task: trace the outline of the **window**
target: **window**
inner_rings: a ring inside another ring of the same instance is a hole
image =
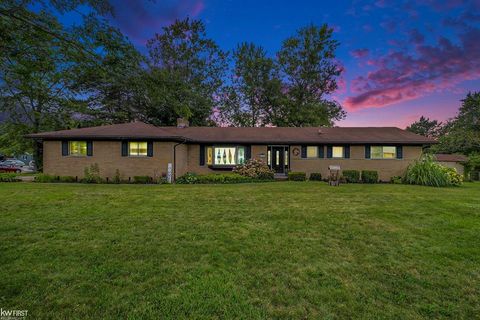
[[[370,155],[372,159],[395,159],[396,157],[396,147],[394,146],[371,146],[371,150]]]
[[[343,158],[344,156],[344,147],[342,146],[333,146],[332,149],[332,158]]]
[[[130,156],[147,156],[147,142],[128,142],[129,157]]]
[[[242,146],[236,146],[232,147],[213,147],[213,159],[214,165],[221,166],[231,166],[245,163],[245,148]]]
[[[207,147],[207,165],[212,165],[213,163],[213,148],[211,147]]]
[[[318,156],[318,147],[316,146],[307,146],[307,158],[317,158]]]
[[[87,156],[87,142],[85,141],[69,141],[69,155],[76,156]]]

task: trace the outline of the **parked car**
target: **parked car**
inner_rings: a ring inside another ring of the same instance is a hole
[[[0,173],[21,173],[22,171],[22,167],[17,166],[13,165],[8,165],[0,164]]]
[[[23,161],[15,159],[8,159],[1,162],[0,161],[0,165],[5,166],[13,166],[22,167],[27,165],[23,162]]]

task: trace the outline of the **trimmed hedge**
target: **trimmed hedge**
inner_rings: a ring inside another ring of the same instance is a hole
[[[322,177],[321,173],[311,173],[309,179],[311,181],[322,181]]]
[[[289,172],[288,175],[288,180],[293,181],[306,181],[306,173],[304,172]]]
[[[133,183],[138,184],[146,184],[153,183],[153,179],[151,177],[147,176],[134,176],[133,179]]]
[[[0,173],[0,182],[20,182],[21,180],[17,178],[17,174],[13,173]]]
[[[392,176],[390,182],[393,184],[402,184],[403,182],[403,180],[401,176]]]
[[[50,175],[46,174],[39,174],[34,178],[34,182],[43,183],[48,183],[59,182],[59,180],[57,176]]]
[[[356,170],[343,170],[342,174],[345,179],[347,183],[359,183],[360,181],[360,171]]]
[[[361,173],[361,179],[363,183],[377,183],[378,181],[378,171],[364,170]]]
[[[261,182],[266,180],[256,179],[235,173],[217,174],[198,175],[193,173],[188,173],[176,179],[176,183],[179,184],[231,184],[238,183],[257,182]]]
[[[71,176],[60,176],[58,182],[68,183],[72,183],[77,182],[77,179],[75,177]]]

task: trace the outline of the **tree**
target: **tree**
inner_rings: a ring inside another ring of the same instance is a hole
[[[145,97],[145,74],[141,64],[146,60],[124,36],[118,29],[112,27],[103,20],[90,16],[85,18],[84,24],[74,28],[72,32],[77,35],[77,40],[81,42],[84,47],[95,52],[94,59],[86,59],[81,63],[82,67],[75,78],[76,85],[75,90],[82,93],[87,99],[88,107],[86,111],[92,120],[90,124],[121,123],[141,118],[142,107],[146,104]]]
[[[206,125],[213,109],[215,104],[215,98],[218,97],[226,67],[226,55],[213,40],[207,38],[204,24],[200,21],[187,18],[183,20],[176,20],[172,25],[163,28],[162,32],[146,43],[149,52],[148,71],[149,75],[148,80],[147,92],[150,100],[145,113],[149,115],[149,122],[161,125],[172,125],[172,117],[165,117],[157,111],[173,105],[173,110],[169,110],[168,114],[188,118],[193,125]],[[168,91],[168,95],[163,97],[159,94]]]
[[[52,14],[46,11],[34,12],[23,6],[6,7],[2,4],[0,12],[0,112],[6,114],[6,119],[1,128],[0,139],[8,139],[7,143],[2,143],[2,148],[8,152],[33,151],[37,161],[41,166],[40,157],[41,144],[24,139],[23,134],[76,127],[85,122],[106,122],[98,114],[108,114],[112,117],[112,110],[107,110],[109,106],[106,102],[115,100],[112,105],[121,100],[111,97],[120,82],[124,89],[127,84],[123,75],[136,55],[133,48],[119,32],[93,16],[86,17],[82,25],[71,28],[63,27]],[[71,8],[67,1],[59,1],[51,5],[59,4],[64,8]],[[88,1],[78,1],[73,3],[88,3]],[[6,4],[17,4],[11,1]],[[123,83],[117,79],[122,78]]]
[[[73,75],[76,71],[76,64],[82,57],[76,49],[51,33],[62,34],[62,28],[55,18],[47,13],[43,12],[36,14],[25,9],[18,9],[22,16],[30,16],[30,21],[47,26],[51,32],[47,33],[31,24],[27,24],[7,16],[0,16],[0,41],[3,50],[0,54],[0,112],[4,112],[7,116],[8,126],[3,126],[3,130],[10,129],[14,131],[8,136],[23,139],[19,134],[25,132],[38,132],[46,130],[63,128],[65,123],[70,122],[72,114],[83,107],[71,90]],[[33,145],[38,160],[39,145]],[[24,127],[28,125],[28,130]]]
[[[276,65],[273,59],[267,57],[266,51],[262,48],[250,43],[240,43],[233,53],[235,64],[232,79],[232,85],[226,87],[222,95],[219,120],[223,124],[227,124],[235,126],[248,126],[246,127],[264,126],[270,123],[270,112],[279,102],[281,94],[281,83]]]
[[[325,25],[319,27],[311,25],[306,27],[299,29],[295,35],[286,39],[277,55],[278,62],[281,72],[281,76],[285,81],[282,90],[285,94],[285,99],[280,107],[271,111],[272,124],[279,126],[332,126],[333,122],[345,118],[346,114],[339,103],[327,98],[338,88],[337,77],[342,73],[342,67],[335,59],[335,51],[340,43],[332,38],[333,29]]]
[[[437,121],[438,120],[430,120],[430,119],[423,116],[421,116],[419,120],[413,123],[405,129],[407,130],[414,133],[419,134],[423,136],[435,138],[436,137],[442,132],[442,123]]]
[[[476,153],[480,153],[480,92],[475,92],[473,93],[468,93],[465,99],[462,100],[462,104],[456,117],[448,122],[445,127],[446,133],[439,138],[439,144],[434,147],[434,150],[438,152],[455,153],[461,153],[466,155],[470,155]]]

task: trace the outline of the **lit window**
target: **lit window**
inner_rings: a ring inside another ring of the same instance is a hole
[[[317,158],[318,156],[318,147],[316,146],[307,146],[307,158]]]
[[[85,141],[70,141],[69,144],[69,155],[78,156],[86,156],[87,154],[87,142]]]
[[[267,152],[267,165],[269,165],[270,167],[271,163],[271,151],[270,148]]]
[[[343,158],[344,156],[344,147],[342,146],[333,146],[332,149],[332,157],[335,158]]]
[[[284,162],[285,166],[288,166],[288,162],[289,156],[288,150],[285,150],[285,155]]]
[[[147,156],[147,142],[129,142],[129,155],[132,156]]]
[[[241,164],[245,163],[245,148],[240,146],[236,147],[214,147],[213,153],[214,161],[214,165],[225,166],[229,166]]]
[[[207,147],[207,165],[212,165],[213,163],[213,148],[211,147]]]
[[[371,146],[371,151],[370,155],[372,159],[392,159],[396,158],[396,147],[392,146]]]

